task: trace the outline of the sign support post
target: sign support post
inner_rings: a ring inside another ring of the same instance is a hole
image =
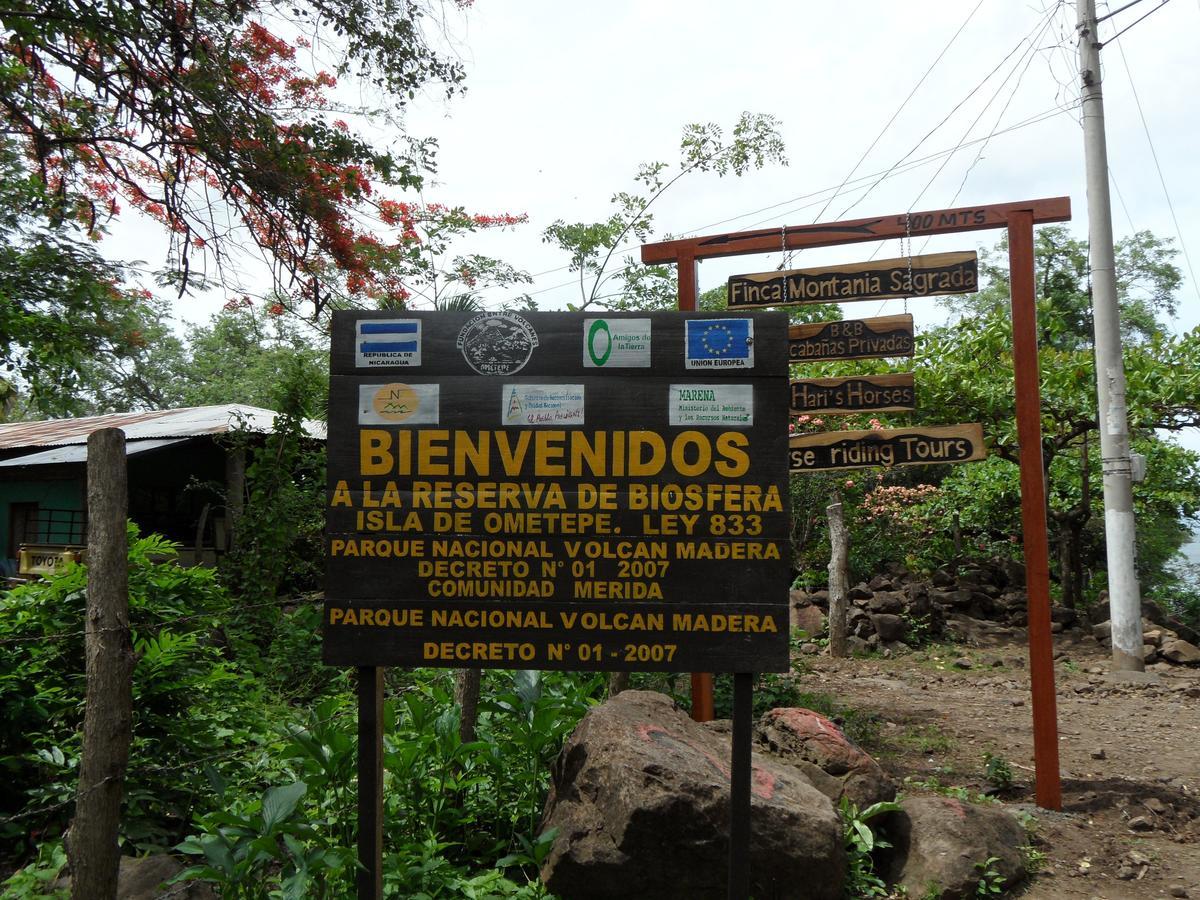
[[[695,257],[681,253],[677,260],[678,298],[677,308],[681,311],[696,311],[698,301],[698,263]],[[714,683],[712,673],[691,673],[691,697],[692,701],[691,716],[694,721],[701,722],[712,721],[715,717],[713,691]]]
[[[1035,795],[1040,808],[1062,809],[1049,588],[1049,558],[1046,516],[1046,491],[1041,439],[1041,419],[1036,314],[1033,233],[1033,214],[1025,210],[1009,213],[1010,282],[1016,412],[1019,445],[1022,522],[1028,601],[1028,631],[1035,758]]]
[[[383,667],[363,666],[357,669],[358,729],[358,757],[357,761],[358,783],[358,860],[362,867],[356,872],[357,900],[382,900],[383,790]]]
[[[734,673],[734,694],[730,788],[730,831],[728,893],[729,900],[743,900],[750,896],[750,867],[749,863],[751,799],[752,702],[754,676],[750,673]]]
[[[1049,563],[1045,505],[1046,490],[1041,448],[1040,395],[1038,367],[1034,273],[1033,225],[1071,220],[1070,198],[1058,197],[988,205],[936,210],[825,223],[700,236],[642,245],[641,261],[647,265],[678,264],[678,305],[681,310],[695,309],[698,295],[697,262],[706,259],[893,239],[1004,228],[1009,233],[1016,414],[1020,452],[1022,514],[1029,611],[1029,642],[1037,804],[1046,809],[1062,808],[1049,595]],[[703,722],[711,717],[711,706],[704,708],[698,703],[706,676],[693,674],[693,718]],[[857,353],[848,349],[830,358],[868,358],[895,354],[860,348]],[[807,325],[794,336],[800,350],[815,336]],[[828,324],[863,327],[867,321]],[[804,361],[789,348],[791,361]]]

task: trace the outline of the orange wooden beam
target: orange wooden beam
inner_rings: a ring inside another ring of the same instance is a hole
[[[1057,197],[998,204],[907,213],[835,222],[719,234],[647,244],[641,247],[641,261],[646,264],[660,264],[775,251],[845,244],[905,237],[1004,228],[1008,227],[1010,214],[1017,211],[1030,211],[1034,224],[1068,221],[1071,217],[1070,197]]]

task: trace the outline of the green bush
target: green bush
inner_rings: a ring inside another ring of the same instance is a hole
[[[227,753],[250,740],[250,732],[260,727],[261,689],[224,656],[213,638],[231,603],[211,570],[175,566],[176,546],[157,535],[140,537],[132,525],[129,534],[129,612],[136,663],[133,675],[133,734],[123,817],[124,838],[137,845],[159,845],[174,838],[173,828],[190,816],[197,797],[207,789],[196,760]],[[0,815],[46,806],[59,808],[6,825],[0,835],[10,856],[27,829],[61,829],[66,824],[77,778],[85,689],[83,625],[85,621],[87,566],[70,566],[60,574],[16,589],[0,597],[0,642],[13,642],[0,657],[0,714],[7,726],[0,731]]]

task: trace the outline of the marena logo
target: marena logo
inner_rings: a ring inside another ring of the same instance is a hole
[[[373,400],[373,406],[376,413],[382,418],[395,422],[401,422],[411,417],[418,409],[420,405],[420,398],[410,385],[399,383],[393,383],[382,386],[375,394]]]

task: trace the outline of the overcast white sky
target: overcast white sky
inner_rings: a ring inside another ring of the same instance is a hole
[[[1072,198],[1076,234],[1087,235],[1082,136],[1079,125],[1074,3],[1034,0],[856,0],[835,3],[760,0],[735,6],[710,0],[574,3],[557,0],[478,0],[473,8],[447,22],[445,35],[469,71],[465,96],[418,98],[407,116],[407,132],[440,140],[440,167],[424,199],[464,205],[475,212],[527,212],[530,223],[509,231],[479,235],[467,249],[496,255],[536,276],[530,290],[542,309],[560,309],[579,296],[563,255],[540,239],[543,229],[556,219],[591,222],[607,216],[612,193],[633,187],[632,175],[641,161],[677,159],[681,128],[692,121],[731,126],[744,109],[778,117],[790,161],[739,178],[696,175],[680,182],[655,205],[657,234],[695,234],[1063,195]],[[1185,244],[1200,267],[1200,194],[1197,187],[1197,104],[1200,88],[1194,36],[1200,29],[1200,0],[1144,0],[1100,26],[1103,40],[1151,12],[1102,52],[1116,234],[1145,228]],[[159,267],[166,251],[160,230],[123,222],[106,251]],[[701,289],[713,288],[731,274],[776,268],[782,257],[775,254],[702,263]],[[962,250],[995,243],[1001,232],[976,232],[914,241],[916,251]],[[1182,253],[1179,329],[1200,324],[1200,294]],[[861,244],[799,253],[794,265],[864,260],[878,248]],[[225,291],[179,303],[179,317],[198,322],[220,307]],[[944,316],[934,300],[909,303],[920,327]],[[846,314],[871,315],[900,311],[902,301],[854,305]],[[1166,183],[1163,189],[1143,124],[1143,114]],[[878,256],[902,255],[893,241]],[[485,300],[498,305],[508,295],[494,291]]]
[[[442,144],[440,172],[428,195],[484,211],[523,211],[530,225],[487,240],[487,249],[538,275],[533,290],[542,308],[560,308],[578,295],[562,256],[539,239],[552,220],[593,221],[607,215],[611,193],[628,187],[639,161],[676,159],[680,130],[687,122],[710,121],[729,126],[743,110],[770,113],[780,120],[790,163],[738,178],[701,175],[681,182],[657,206],[657,230],[678,235],[812,222],[906,98],[948,43],[950,47],[854,174],[855,179],[886,171],[908,155],[909,162],[965,144],[959,151],[887,178],[851,182],[823,213],[824,220],[1059,195],[1071,196],[1078,234],[1087,233],[1082,137],[1075,108],[980,143],[979,139],[1078,100],[1074,5],[1046,0],[853,0],[844,3],[756,2],[736,6],[714,2],[503,3],[480,0],[454,32],[469,74],[465,97],[420,103],[409,116],[409,132],[435,134]],[[1110,164],[1114,180],[1114,227],[1119,236],[1143,228],[1179,240],[1133,95],[1137,91],[1184,240],[1200,264],[1200,199],[1196,187],[1196,103],[1200,79],[1193,36],[1200,27],[1200,1],[1174,0],[1103,50]],[[777,267],[778,254],[702,263],[701,288],[713,287],[733,273]],[[803,253],[803,264],[865,259],[874,247],[856,245]],[[934,238],[926,250],[968,249],[997,240],[997,231]],[[1200,322],[1200,301],[1181,255],[1187,281],[1181,295],[1181,327]],[[1145,0],[1100,27],[1105,40],[1161,2]],[[894,242],[881,255],[900,255]]]
[[[540,240],[543,229],[555,219],[591,222],[607,216],[612,193],[631,188],[633,171],[644,160],[676,160],[681,129],[689,121],[731,125],[744,109],[778,117],[790,161],[739,178],[702,175],[685,178],[656,204],[656,233],[680,235],[763,227],[1060,195],[1071,196],[1078,235],[1087,234],[1082,137],[1078,122],[1074,3],[1034,0],[853,0],[840,3],[758,0],[738,6],[704,0],[575,4],[552,0],[478,0],[473,8],[447,23],[451,44],[468,69],[467,94],[448,100],[420,97],[408,115],[407,131],[440,140],[440,168],[424,197],[480,212],[527,212],[529,225],[480,236],[466,249],[493,254],[535,275],[531,290],[542,309],[562,308],[579,295],[563,255]],[[1200,195],[1197,191],[1196,97],[1200,95],[1194,36],[1200,28],[1200,0],[1172,0],[1104,49],[1104,82],[1116,234],[1144,228],[1185,243],[1200,266]],[[165,239],[153,228],[124,222],[107,244],[107,252],[161,266]],[[779,254],[702,263],[701,289],[717,285],[734,273],[776,268]],[[1000,232],[978,232],[914,241],[916,251],[934,252],[993,244]],[[877,248],[864,244],[804,252],[795,265],[864,260]],[[1200,296],[1182,254],[1181,329],[1200,324]],[[1105,40],[1158,6],[1162,0],[1145,0],[1100,26]],[[226,293],[181,302],[179,317],[197,322],[218,309]],[[1135,86],[1178,222],[1176,229],[1135,100]],[[909,304],[919,324],[942,317],[933,300]],[[899,311],[900,301],[849,310],[856,316]],[[901,255],[894,241],[878,250],[880,256]],[[495,291],[486,302],[499,305],[507,295]],[[835,188],[854,175],[825,208]]]

